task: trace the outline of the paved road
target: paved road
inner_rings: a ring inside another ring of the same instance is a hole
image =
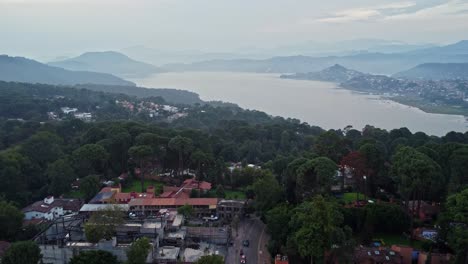
[[[266,249],[266,245],[269,238],[265,230],[265,225],[257,218],[247,218],[240,222],[237,236],[235,230],[233,230],[233,245],[229,249],[228,255],[226,259],[226,264],[236,264],[240,263],[240,250],[242,250],[246,257],[248,264],[271,264],[271,259]],[[245,240],[249,240],[250,244],[249,247],[244,247],[241,243]]]

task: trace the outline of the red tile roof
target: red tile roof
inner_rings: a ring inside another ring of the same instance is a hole
[[[119,192],[121,193],[116,193],[114,197],[115,200],[130,200],[132,198],[131,193],[125,193]]]
[[[198,181],[192,178],[193,179],[188,179],[184,181],[182,186],[181,187],[185,188],[196,189],[207,190],[211,190],[212,186],[211,183],[204,181]]]
[[[139,198],[140,199],[147,199],[154,198],[154,193],[135,193],[137,192],[125,193],[119,192],[115,194],[114,199],[117,202],[122,202],[126,203],[133,199]]]
[[[179,189],[181,190],[167,191],[164,192],[160,195],[158,196],[161,198],[181,198],[186,199],[190,198],[190,190],[183,189]]]
[[[161,194],[160,195],[161,198],[170,198],[177,192],[175,191],[166,191]]]

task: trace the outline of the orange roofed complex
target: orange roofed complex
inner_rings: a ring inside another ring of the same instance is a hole
[[[115,203],[120,204],[125,204],[129,203],[132,199],[141,198],[154,198],[154,186],[149,186],[145,193],[139,193],[135,192],[125,193],[121,191],[121,186],[115,187],[105,187],[89,201],[90,204],[111,204]]]
[[[194,179],[186,179],[180,187],[168,186],[164,186],[164,192],[158,197],[155,196],[155,190],[153,186],[148,187],[145,193],[140,193],[135,192],[127,193],[121,191],[121,186],[113,187],[104,187],[95,197],[91,199],[90,204],[128,204],[130,212],[140,216],[145,216],[156,215],[160,209],[176,209],[185,205],[189,205],[193,207],[195,213],[200,216],[209,216],[216,215],[219,200],[216,198],[190,198],[190,194],[192,190],[198,190],[205,193],[211,190],[211,183],[203,181],[198,181]]]

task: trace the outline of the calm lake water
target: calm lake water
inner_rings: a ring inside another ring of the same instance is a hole
[[[357,129],[361,129],[367,124],[382,128],[389,129],[407,127],[413,132],[422,131],[431,135],[443,135],[450,131],[457,131],[464,132],[468,130],[468,124],[463,116],[432,114],[426,113],[418,109],[382,99],[378,96],[374,95],[361,94],[337,88],[336,84],[324,82],[280,79],[277,74],[236,73],[216,72],[184,72],[159,74],[143,79],[132,80],[141,86],[157,88],[172,88],[188,90],[198,93],[203,100],[218,100],[235,103],[244,108],[260,110],[272,115],[297,118],[312,125],[317,125],[326,129],[334,128],[338,129],[350,125]]]

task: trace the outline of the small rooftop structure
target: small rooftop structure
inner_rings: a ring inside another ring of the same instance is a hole
[[[167,238],[172,239],[177,239],[184,240],[186,236],[187,233],[185,229],[180,229],[180,230],[173,232],[168,232],[166,236]]]
[[[184,251],[183,256],[186,262],[188,262],[192,263],[196,262],[202,257],[205,255],[204,251],[196,249],[188,248],[187,247]]]
[[[176,228],[180,227],[183,223],[184,219],[184,216],[181,214],[177,214],[174,219],[172,223],[172,227],[176,227]]]
[[[156,256],[154,257],[158,262],[163,261],[177,261],[178,258],[180,253],[180,248],[178,247],[168,246],[158,247]]]
[[[65,114],[74,113],[78,111],[78,109],[76,108],[65,107],[61,107],[61,111]]]

